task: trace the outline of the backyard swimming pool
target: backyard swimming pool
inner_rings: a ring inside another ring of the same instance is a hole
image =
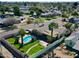
[[[30,42],[32,40],[32,36],[30,35],[25,35],[23,38],[23,42],[24,44]],[[21,39],[20,37],[19,43],[21,43]]]

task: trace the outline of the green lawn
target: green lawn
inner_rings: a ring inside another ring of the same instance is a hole
[[[38,40],[34,40],[31,42],[26,44],[21,48],[20,49],[21,52],[26,53],[29,48],[36,44],[38,44],[38,45],[31,49],[28,53],[28,55],[31,55],[35,53],[44,48],[42,45],[40,45]],[[15,40],[15,38],[11,37],[13,38],[8,38],[7,40],[10,44],[14,45],[14,47],[18,49],[20,45],[21,44],[14,44]]]
[[[59,16],[53,16],[51,17],[43,17],[35,18],[35,21],[42,22],[48,21],[54,19],[61,17]]]
[[[40,50],[44,48],[45,47],[41,46],[38,42],[38,45],[29,51],[31,52],[27,53],[30,55],[34,54],[34,53],[39,51],[39,47],[40,49]]]

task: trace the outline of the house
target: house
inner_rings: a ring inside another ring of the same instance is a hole
[[[9,24],[13,23],[16,24],[20,23],[20,20],[18,19],[15,20],[13,19],[14,20],[6,18],[1,19],[0,17],[0,27],[3,28],[1,27],[6,27],[7,25],[6,24],[8,23]],[[7,21],[7,20],[8,20],[9,21]]]
[[[51,16],[60,15],[61,13],[61,11],[54,8],[52,8],[48,10],[43,13],[41,13],[41,16]]]
[[[30,11],[28,11],[30,7],[31,6],[26,6],[23,5],[19,6],[19,8],[22,13],[26,13]]]
[[[52,13],[50,12],[44,12],[46,13],[41,13],[41,16],[52,16]]]
[[[14,15],[13,13],[6,13],[4,14],[0,14],[0,18],[6,18],[11,16],[15,16]]]
[[[68,19],[70,21],[68,22],[75,23],[79,23],[79,17],[72,17]]]
[[[66,46],[70,46],[69,47],[76,50],[77,51],[79,51],[79,32],[74,32],[76,33],[72,33],[69,37],[65,39],[65,42]]]

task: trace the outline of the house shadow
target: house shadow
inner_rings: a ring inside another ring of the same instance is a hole
[[[58,37],[52,37],[48,35],[38,32],[40,31],[35,30],[31,32],[31,35],[35,37],[33,38],[37,38],[38,40],[42,40],[48,43],[51,43],[59,39]]]

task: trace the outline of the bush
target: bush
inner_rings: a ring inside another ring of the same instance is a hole
[[[52,20],[49,18],[45,19],[48,20]]]

